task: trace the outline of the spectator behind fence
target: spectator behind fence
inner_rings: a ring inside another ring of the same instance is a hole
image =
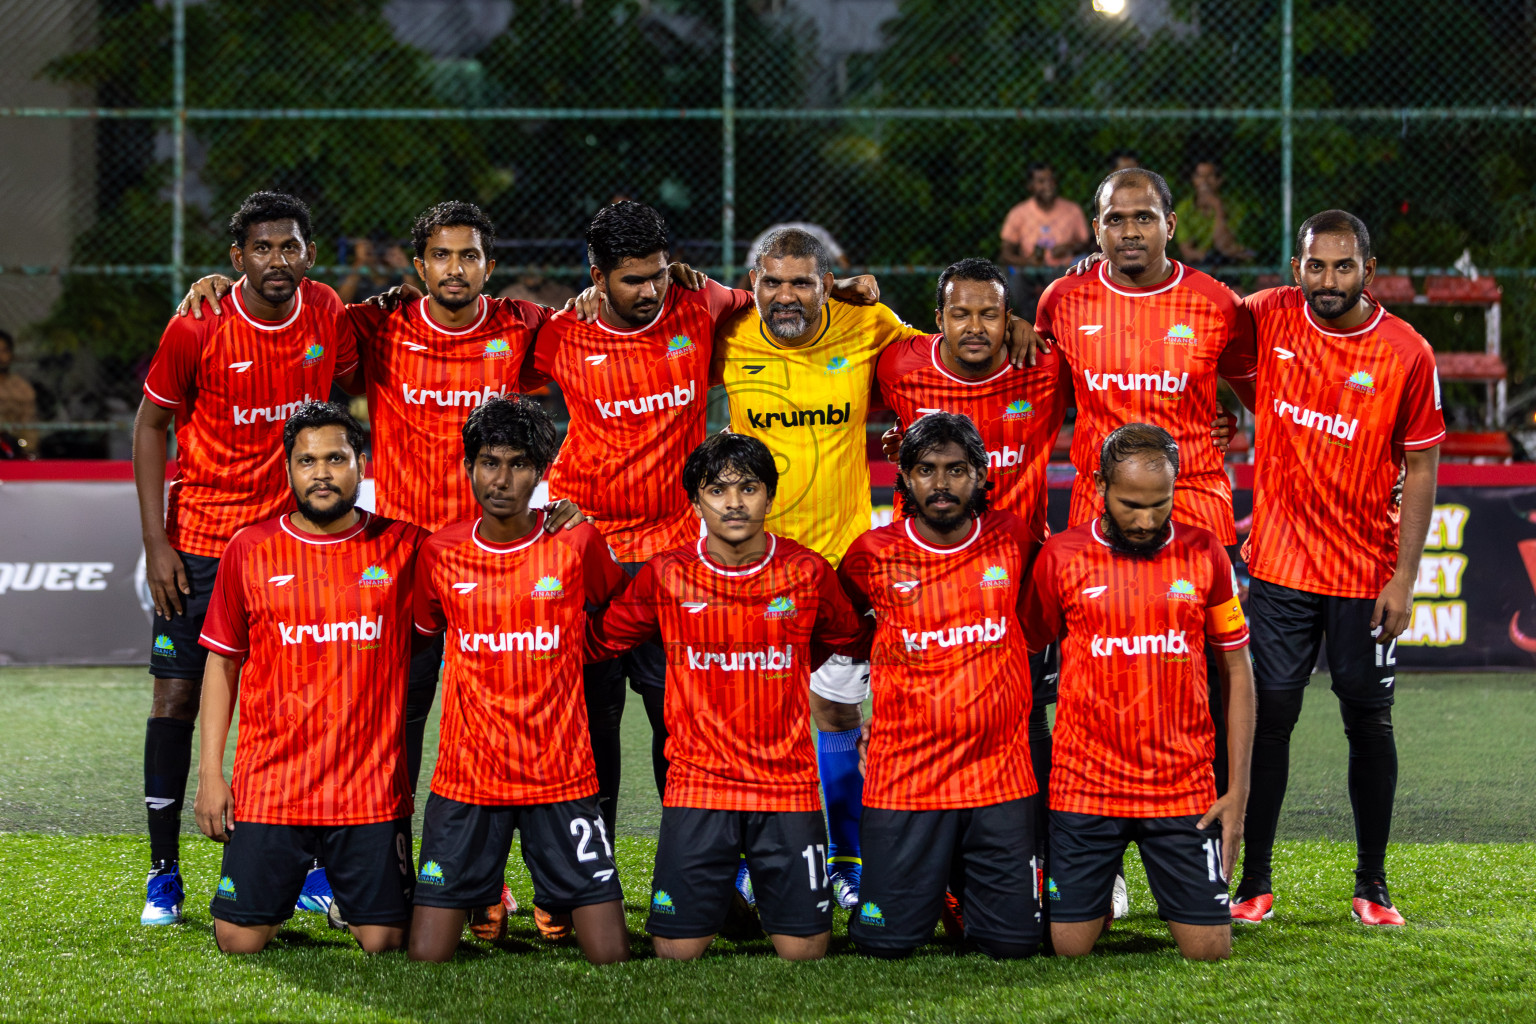
[[[37,416],[35,391],[31,383],[14,373],[11,368],[14,360],[14,337],[8,332],[0,329],[0,423],[33,422]],[[38,450],[37,435],[32,431],[12,431],[0,427],[0,458],[36,458]]]
[[[1238,240],[1238,234],[1245,212],[1241,203],[1221,195],[1223,181],[1220,164],[1213,158],[1195,163],[1189,179],[1194,191],[1193,196],[1184,198],[1176,204],[1177,226],[1176,238],[1182,260],[1192,264],[1244,263],[1253,260],[1255,254]]]
[[[358,237],[351,240],[351,271],[337,285],[337,293],[345,303],[362,302],[373,296],[381,294],[402,283],[416,284],[409,259],[399,243],[382,244],[366,237]]]
[[[1137,168],[1142,166],[1138,152],[1131,149],[1118,148],[1112,151],[1108,158],[1109,168],[1111,172],[1118,170]]]
[[[1091,248],[1087,221],[1081,206],[1059,196],[1055,169],[1048,163],[1034,163],[1027,169],[1031,197],[1014,206],[1007,215],[1000,231],[1002,242],[1000,262],[1009,265],[1009,296],[1013,309],[1019,315],[1031,320],[1046,282],[1045,278],[1030,278],[1016,272],[1013,268],[1027,266],[1065,267]]]

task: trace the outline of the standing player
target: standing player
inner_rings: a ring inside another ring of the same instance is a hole
[[[532,399],[492,397],[476,408],[462,428],[464,467],[483,515],[435,533],[423,547],[415,597],[416,630],[426,635],[448,634],[441,739],[425,821],[410,944],[411,958],[444,961],[452,957],[469,913],[498,903],[514,830],[520,833],[523,858],[534,880],[536,910],[545,918],[570,916],[583,951],[594,964],[628,959],[628,941],[610,836],[597,802],[598,783],[589,746],[582,681],[586,605],[603,606],[628,580],[595,530],[587,524],[551,535],[541,527],[547,514],[528,506],[534,490],[559,447],[552,421]]]
[[[347,324],[355,336],[369,408],[376,505],[381,514],[435,531],[473,515],[476,505],[462,469],[460,432],[466,413],[491,396],[515,392],[536,332],[552,311],[533,303],[487,297],[483,293],[494,267],[495,226],[477,206],[451,200],[434,206],[420,214],[412,228],[416,272],[427,286],[427,295],[401,289],[402,302],[345,306]],[[408,764],[414,792],[419,777],[425,726],[434,702],[443,649],[439,638],[413,655],[406,716]],[[178,312],[202,318],[201,300],[206,300],[216,316],[232,282],[214,274],[194,283]],[[616,726],[593,737],[600,777],[613,783],[605,788],[609,811],[617,791],[618,735]],[[574,506],[552,506],[545,527],[551,531],[571,522]]]
[[[988,511],[988,458],[980,433],[966,417],[940,411],[912,423],[901,443],[898,488],[910,518],[866,533],[850,548],[838,571],[857,608],[872,610],[876,620],[872,658],[874,707],[869,736],[862,822],[863,866],[861,901],[848,930],[861,951],[882,958],[905,957],[932,934],[949,888],[960,900],[965,936],[994,958],[1014,958],[1032,955],[1042,938],[1031,796],[1036,792],[1027,738],[1032,686],[1017,611],[1023,603],[1026,577],[1039,543],[1025,523],[1008,512]]]
[[[752,255],[753,309],[743,311],[722,327],[713,374],[726,387],[732,430],[760,440],[774,454],[781,486],[770,525],[777,533],[805,545],[836,565],[852,542],[870,527],[870,486],[865,427],[872,396],[877,358],[883,349],[912,331],[886,306],[828,301],[834,286],[831,255],[817,236],[793,227],[770,232]],[[817,727],[817,750],[829,824],[833,891],[845,909],[857,905],[860,873],[859,827],[862,783],[857,752],[862,702],[869,696],[869,665],[839,656],[831,658],[811,678],[811,706]]]
[[[1050,882],[1051,936],[1057,955],[1080,956],[1090,952],[1110,916],[1112,890],[1127,844],[1137,843],[1155,899],[1184,957],[1215,960],[1231,955],[1228,880],[1241,841],[1253,728],[1254,689],[1246,652],[1248,635],[1226,551],[1209,531],[1172,520],[1179,466],[1179,447],[1166,430],[1134,423],[1113,431],[1101,446],[1095,480],[1105,511],[1101,517],[1050,538],[1037,561],[1024,622],[1032,650],[1060,639],[1062,654],[1051,788]],[[1230,763],[1227,791],[1218,797],[1214,774],[1215,737],[1200,647],[1204,638],[1223,652],[1220,673]]]
[[[1223,466],[1224,447],[1209,443],[1212,420],[1224,414],[1217,398],[1218,376],[1226,378],[1250,409],[1255,361],[1251,319],[1227,285],[1165,256],[1177,223],[1167,182],[1152,170],[1132,168],[1108,174],[1095,193],[1094,231],[1105,258],[1086,273],[1064,277],[1048,286],[1040,302],[1038,327],[1042,335],[1055,341],[1071,374],[1077,411],[1070,457],[1077,471],[1068,522],[1075,526],[1095,519],[1103,511],[1092,481],[1099,449],[1110,431],[1133,421],[1166,428],[1181,446],[1185,463],[1176,483],[1175,517],[1181,522],[1210,531],[1224,545],[1236,544],[1230,482]],[[1224,723],[1217,709],[1217,788],[1226,788]],[[1206,650],[1207,678],[1215,687],[1220,659],[1216,650]],[[1212,708],[1217,708],[1218,692],[1211,690]]]
[[[1288,775],[1289,740],[1320,645],[1326,636],[1329,669],[1350,747],[1348,785],[1356,826],[1357,864],[1352,916],[1366,925],[1402,925],[1386,886],[1385,862],[1397,776],[1397,756],[1392,723],[1396,638],[1410,622],[1413,586],[1434,504],[1439,446],[1445,432],[1433,352],[1422,337],[1365,293],[1376,272],[1368,231],[1358,217],[1329,209],[1302,224],[1292,269],[1299,286],[1265,290],[1247,298],[1259,337],[1254,523],[1247,549],[1259,702],[1248,815],[1250,840],[1232,917],[1252,924],[1272,916],[1271,854]],[[1389,498],[1405,465],[1400,522]]]
[[[152,863],[141,924],[179,923],[184,890],[179,868],[179,830],[206,654],[198,642],[220,559],[229,540],[241,527],[270,519],[293,505],[279,445],[285,419],[304,402],[328,396],[334,376],[351,374],[356,362],[349,335],[338,327],[342,304],[330,287],[304,279],[315,258],[308,207],[292,196],[262,191],[249,196],[230,220],[230,260],[241,277],[223,313],[207,320],[171,319],[150,367],[134,428],[134,470],[146,556],[146,573],[155,611],[150,671],[155,683],[145,746],[145,789]],[[173,419],[177,424],[178,471],[165,502],[166,439]],[[312,909],[327,909],[323,875],[315,873]]]
[[[200,640],[210,652],[205,670],[196,816],[203,833],[224,844],[222,875],[211,903],[217,946],[228,954],[260,951],[291,914],[313,858],[324,858],[342,916],[367,953],[399,948],[404,943],[412,893],[410,818],[412,807],[404,757],[402,717],[411,638],[411,590],[418,548],[426,534],[418,527],[356,510],[363,429],[339,407],[319,402],[305,404],[287,420],[282,437],[295,511],[244,529],[227,544]],[[222,776],[225,746],[237,697],[241,715],[232,786]]]
[[[708,438],[690,454],[683,470],[683,486],[707,532],[697,541],[658,555],[641,568],[631,587],[592,628],[592,645],[596,652],[619,651],[660,633],[669,652],[666,704],[669,768],[647,929],[661,958],[692,959],[702,955],[726,920],[741,857],[749,864],[762,924],[783,959],[817,959],[826,953],[833,918],[826,860],[826,827],[821,814],[807,696],[814,641],[833,648],[867,641],[867,629],[851,608],[828,561],[792,540],[766,532],[779,477],[774,458],[761,441],[725,432]]]

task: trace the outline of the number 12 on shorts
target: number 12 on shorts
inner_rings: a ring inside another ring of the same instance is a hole
[[[813,892],[826,888],[829,884],[826,860],[825,844],[810,844],[802,852],[802,857],[807,861],[809,886]],[[818,885],[818,864],[820,868],[820,884]]]

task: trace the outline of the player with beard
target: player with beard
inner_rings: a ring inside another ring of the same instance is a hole
[[[1413,587],[1434,505],[1439,446],[1445,435],[1434,355],[1425,339],[1374,301],[1367,290],[1376,271],[1368,230],[1356,216],[1331,209],[1309,218],[1300,228],[1292,272],[1298,285],[1261,291],[1244,300],[1255,320],[1259,345],[1256,417],[1254,523],[1245,552],[1252,580],[1249,597],[1258,699],[1258,721],[1248,813],[1249,843],[1231,917],[1253,924],[1272,916],[1271,854],[1288,775],[1290,738],[1320,645],[1326,641],[1328,665],[1349,745],[1348,789],[1356,825],[1357,857],[1352,916],[1365,925],[1403,925],[1387,891],[1385,865],[1398,768],[1392,717],[1396,638],[1410,623]],[[1400,517],[1391,490],[1405,467]]]
[[[682,471],[683,488],[704,525],[705,537],[653,558],[641,568],[630,589],[591,625],[593,653],[612,653],[659,635],[669,651],[666,711],[670,762],[647,927],[662,958],[691,960],[703,954],[727,920],[741,858],[750,866],[761,922],[781,958],[819,959],[827,950],[832,922],[831,896],[808,701],[814,644],[830,648],[867,647],[868,628],[849,603],[829,562],[808,548],[768,532],[778,475],[774,457],[760,440],[722,432],[708,438],[691,453]]]
[[[1237,543],[1230,485],[1224,466],[1224,446],[1209,444],[1212,420],[1225,416],[1217,397],[1218,378],[1226,378],[1245,405],[1252,409],[1252,380],[1256,372],[1252,320],[1230,288],[1203,273],[1167,257],[1166,248],[1178,228],[1170,191],[1163,177],[1142,167],[1109,173],[1096,191],[1093,228],[1103,255],[1086,273],[1070,274],[1047,287],[1039,306],[1039,332],[1056,343],[1073,383],[1077,411],[1070,457],[1077,472],[1068,522],[1074,526],[1097,518],[1100,510],[1092,481],[1101,442],[1114,429],[1131,422],[1151,423],[1167,430],[1181,446],[1185,463],[1176,483],[1175,516],[1179,521],[1210,531],[1224,546]],[[1217,710],[1217,788],[1225,789],[1225,748],[1217,693],[1213,688],[1210,705]],[[1214,686],[1219,673],[1220,653],[1206,650],[1207,677]]]
[[[546,514],[528,503],[559,447],[553,423],[533,399],[492,397],[472,412],[462,429],[463,466],[483,514],[434,533],[422,549],[415,595],[416,631],[448,637],[439,755],[427,804],[410,947],[411,958],[444,961],[452,958],[468,915],[496,905],[515,830],[534,885],[540,920],[559,920],[573,931],[589,961],[602,964],[628,959],[628,942],[610,834],[598,807],[598,780],[587,744],[586,706],[581,693],[586,607],[605,605],[628,580],[590,524],[552,534],[541,528]],[[505,914],[489,936],[505,936]]]
[[[285,419],[304,402],[329,395],[333,377],[350,375],[357,363],[349,333],[339,327],[342,304],[330,287],[305,279],[315,257],[308,207],[293,196],[261,191],[248,197],[230,220],[230,260],[241,276],[224,311],[204,321],[171,318],[151,364],[134,428],[134,471],[145,549],[146,575],[155,611],[149,672],[155,678],[152,708],[146,731],[144,773],[152,865],[141,923],[149,925],[180,923],[184,889],[179,867],[179,835],[206,652],[198,643],[221,557],[235,532],[293,507],[280,444]],[[301,909],[327,910],[329,896],[323,871],[314,872]],[[179,468],[166,497],[167,439],[174,419]]]
[[[992,957],[1014,958],[1032,955],[1042,938],[1031,796],[1036,792],[1027,737],[1032,684],[1018,615],[1038,540],[1025,522],[1008,512],[988,510],[988,457],[980,433],[966,416],[930,412],[912,425],[900,444],[898,490],[909,518],[866,533],[851,546],[838,571],[858,610],[872,612],[876,621],[872,655],[873,716],[869,724],[862,824],[863,868],[860,903],[848,930],[861,951],[882,958],[906,957],[932,934],[948,889],[960,900],[965,937]]]
[[[210,906],[218,948],[229,954],[262,950],[292,913],[312,861],[325,860],[336,906],[367,953],[401,948],[412,908],[411,799],[405,763],[403,713],[411,640],[411,593],[422,528],[354,509],[361,476],[363,430],[345,411],[330,403],[304,404],[284,425],[282,441],[295,511],[241,530],[226,546],[199,642],[209,650],[204,679],[196,818],[203,833],[224,845],[222,875]],[[240,715],[232,785],[223,776],[225,748],[237,699]]]
[[[1053,946],[1057,955],[1085,956],[1109,922],[1115,879],[1128,843],[1137,843],[1153,895],[1184,956],[1193,959],[1225,959],[1232,946],[1227,884],[1242,836],[1254,723],[1254,689],[1247,654],[1248,633],[1227,554],[1213,533],[1172,519],[1180,461],[1178,444],[1160,427],[1136,423],[1116,429],[1102,443],[1094,480],[1101,502],[1101,516],[1047,540],[1036,564],[1024,621],[1031,650],[1060,641],[1061,664],[1050,795],[1050,879],[1047,885]],[[1228,748],[1229,788],[1218,795],[1213,764],[1216,740],[1201,649],[1206,641],[1223,652],[1219,667]]]

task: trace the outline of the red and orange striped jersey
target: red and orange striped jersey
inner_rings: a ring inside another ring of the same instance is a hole
[[[266,520],[294,507],[286,472],[282,436],[285,420],[306,401],[328,399],[333,377],[350,373],[358,361],[337,293],[326,285],[305,279],[296,290],[292,315],[278,324],[249,316],[241,299],[244,276],[233,287],[220,315],[205,310],[204,319],[172,316],[149,369],[143,392],[151,402],[175,412],[178,470],[170,486],[166,517],[166,530],[173,549],[218,558],[233,535],[243,527]]]
[[[687,456],[704,438],[712,350],[717,323],[753,302],[750,293],[711,283],[694,292],[673,284],[667,288],[660,313],[650,325],[623,331],[600,322],[582,323],[571,312],[554,315],[539,334],[529,386],[552,378],[564,394],[570,419],[566,438],[548,477],[551,498],[568,498],[589,516],[622,562],[639,562],[698,537],[699,521],[681,487],[681,471]]]
[[[910,519],[869,531],[852,544],[838,571],[857,610],[873,609],[876,621],[870,658],[873,710],[863,804],[892,810],[931,810],[986,806],[1035,794],[1026,727],[1031,705],[1031,683],[1024,638],[1018,619],[1030,565],[1040,543],[1025,522],[1008,512],[990,511],[976,521],[963,541],[945,548],[923,541]]]
[[[1048,537],[1046,468],[1065,413],[1067,392],[1059,378],[1062,366],[1055,350],[1037,353],[1037,364],[1018,369],[1009,362],[995,373],[983,379],[968,379],[952,372],[941,362],[941,334],[910,336],[886,348],[879,358],[877,373],[882,397],[907,427],[928,412],[941,411],[966,415],[977,425],[987,449],[991,507],[1013,513],[1028,523],[1039,538]]]
[[[486,805],[541,804],[578,799],[598,792],[583,689],[586,604],[605,605],[629,580],[590,524],[546,534],[542,512],[532,534],[512,544],[493,544],[478,535],[479,518],[457,523],[432,536],[423,546],[416,577],[415,628],[425,635],[447,632],[439,753],[431,791],[458,802]]]
[[[590,627],[589,658],[607,658],[660,634],[667,655],[665,711],[667,771],[665,806],[748,811],[817,811],[821,806],[816,755],[811,729],[808,683],[813,666],[812,643],[841,651],[855,650],[867,635],[826,559],[794,541],[768,534],[766,556],[744,566],[722,566],[707,554],[705,540],[660,554],[643,565],[632,584]]]
[[[240,531],[225,550],[200,640],[211,652],[244,660],[239,681],[239,724],[232,784],[238,821],[290,825],[352,825],[392,820],[413,812],[404,752],[404,705],[411,645],[411,593],[418,549],[426,535],[419,527],[363,512],[354,528],[333,536],[309,534],[295,527],[287,514]]]
[[[378,512],[434,531],[477,514],[477,508],[464,467],[462,428],[470,412],[489,397],[517,391],[525,357],[532,349],[534,335],[552,311],[529,301],[479,297],[477,320],[462,329],[446,329],[431,318],[426,297],[388,313],[368,303],[348,306],[367,387]]]
[[[1131,422],[1151,423],[1168,431],[1181,447],[1174,517],[1209,530],[1225,544],[1236,544],[1230,482],[1223,468],[1223,452],[1211,443],[1211,424],[1218,411],[1217,376],[1249,381],[1256,374],[1252,323],[1234,292],[1209,276],[1172,260],[1173,274],[1166,282],[1143,289],[1114,285],[1102,261],[1089,273],[1061,278],[1047,286],[1039,304],[1037,330],[1055,343],[1070,369],[1077,411],[1070,457],[1077,471],[1069,519],[1073,526],[1097,517],[1104,509],[1093,482],[1103,440],[1115,429]]]
[[[1059,694],[1053,738],[1049,804],[1052,810],[1116,817],[1167,817],[1204,813],[1216,798],[1213,764],[1215,750],[1203,650],[1207,639],[1220,650],[1236,650],[1248,644],[1248,629],[1236,596],[1235,577],[1225,550],[1210,531],[1175,522],[1166,544],[1150,557],[1117,553],[1102,536],[1097,519],[1050,538],[1037,561],[1024,622],[1032,651],[1061,639]]]
[[[1351,332],[1332,332],[1317,321],[1297,286],[1260,291],[1244,300],[1255,320],[1259,349],[1256,407],[1254,521],[1244,554],[1253,577],[1294,589],[1341,597],[1376,598],[1393,575],[1398,554],[1399,514],[1391,495],[1407,451],[1426,450],[1443,442],[1445,431],[1435,359],[1430,346],[1413,328],[1378,305],[1370,320]]]

